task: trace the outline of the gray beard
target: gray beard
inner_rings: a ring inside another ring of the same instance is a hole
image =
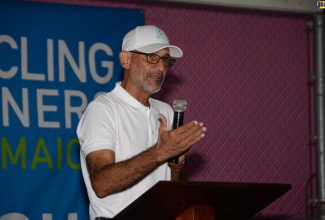
[[[160,91],[165,79],[163,79],[163,80],[160,84],[160,85],[155,88],[151,88],[153,87],[146,85],[148,84],[143,84],[142,86],[143,90],[151,94],[154,94],[159,92]]]

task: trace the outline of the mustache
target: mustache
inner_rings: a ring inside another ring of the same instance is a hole
[[[158,71],[157,72],[149,73],[149,77],[152,77],[159,78],[159,80],[164,80],[164,77],[162,72]]]

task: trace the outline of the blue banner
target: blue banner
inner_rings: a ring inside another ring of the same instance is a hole
[[[1,155],[0,160],[1,165],[0,174],[0,220],[38,220],[74,220],[89,219],[88,210],[88,198],[80,170],[79,145],[75,130],[83,111],[90,101],[100,93],[110,91],[114,86],[116,81],[122,80],[122,69],[119,63],[118,57],[124,35],[136,26],[144,23],[143,11],[134,9],[122,9],[13,1],[9,2],[0,2],[0,93],[1,97],[0,118]]]

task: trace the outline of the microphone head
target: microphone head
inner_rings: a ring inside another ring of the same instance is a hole
[[[186,110],[187,104],[186,100],[182,98],[177,98],[179,99],[175,99],[173,103],[173,108],[175,112],[184,112]]]

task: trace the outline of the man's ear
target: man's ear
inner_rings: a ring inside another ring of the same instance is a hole
[[[131,60],[131,53],[130,53],[126,51],[121,51],[119,54],[119,58],[121,66],[125,69],[129,69]]]

